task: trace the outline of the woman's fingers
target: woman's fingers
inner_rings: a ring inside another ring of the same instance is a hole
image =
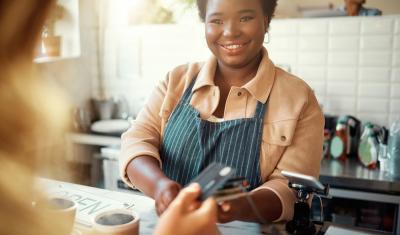
[[[159,216],[165,211],[167,207],[165,206],[165,202],[164,204],[161,200],[160,202],[156,203],[156,211]]]
[[[231,204],[228,202],[222,202],[220,205],[220,207],[223,212],[227,212],[230,211],[231,207]]]
[[[227,202],[223,202],[219,204],[218,205],[218,222],[223,223],[224,223],[232,221],[232,207],[231,203]]]

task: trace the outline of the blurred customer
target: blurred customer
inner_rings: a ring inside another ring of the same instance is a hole
[[[346,12],[348,16],[375,16],[382,15],[382,13],[379,9],[371,8],[366,8],[362,6],[366,3],[366,0],[345,0],[345,4],[342,10]]]
[[[54,140],[62,136],[65,129],[67,114],[64,109],[65,103],[60,97],[60,92],[55,88],[50,86],[35,74],[33,61],[34,55],[34,49],[38,42],[42,27],[48,13],[55,1],[51,0],[16,0],[10,1],[0,0],[0,136],[0,234],[9,235],[45,235],[50,234],[69,235],[66,231],[70,230],[63,221],[58,219],[54,214],[48,215],[32,206],[32,201],[41,199],[34,186],[38,172],[59,172],[63,169],[62,158],[48,150],[54,145]],[[202,231],[208,231],[207,234],[216,234],[216,205],[214,200],[210,199],[202,205],[195,201],[200,192],[199,186],[192,186],[183,190],[174,204],[160,221],[157,234],[198,234]],[[172,223],[189,224],[191,228],[179,226],[181,231],[171,230]]]
[[[24,235],[29,234],[64,234],[67,229],[62,222],[53,217],[47,216],[40,211],[33,208],[31,202],[41,197],[34,190],[35,176],[44,169],[55,169],[60,164],[57,164],[58,158],[51,153],[53,142],[51,141],[61,137],[60,133],[63,129],[65,115],[63,102],[59,98],[58,92],[43,82],[39,77],[34,75],[33,56],[46,15],[54,3],[54,0],[16,0],[10,1],[0,0],[0,120],[0,234]]]
[[[197,184],[192,184],[182,190],[161,217],[159,222],[156,228],[155,235],[203,235],[201,234],[214,235],[219,234],[216,224],[217,220],[217,206],[215,200],[211,198],[207,199],[202,205],[197,200],[200,194],[201,190],[200,186]]]

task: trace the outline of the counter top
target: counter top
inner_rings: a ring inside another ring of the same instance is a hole
[[[355,190],[359,190],[392,194],[400,194],[400,180],[392,177],[378,168],[374,169],[369,169],[363,166],[355,159],[348,159],[344,161],[329,159],[323,159],[321,163],[320,181],[324,184],[328,184],[332,187],[339,188],[345,188]]]
[[[125,193],[96,188],[80,185],[42,178],[38,182],[38,187],[45,190],[50,196],[60,196],[72,199],[77,205],[77,212],[75,226],[75,230],[80,231],[83,235],[87,235],[91,234],[91,221],[95,215],[104,211],[117,208],[125,208],[132,209],[140,215],[140,235],[151,235],[158,220],[154,207],[154,201],[150,198],[145,196],[140,193]],[[244,234],[248,235],[269,234],[276,234],[277,226],[260,226],[260,224],[235,221],[230,223],[218,225],[221,234],[238,235]],[[284,226],[280,225],[278,227],[284,230]],[[287,234],[284,232],[278,232],[278,234]]]
[[[359,190],[392,194],[400,194],[400,179],[395,179],[387,174],[379,170],[379,168],[375,169],[369,169],[363,166],[355,159],[348,159],[344,162],[338,160],[328,159],[324,158],[321,163],[320,181],[324,184],[328,184],[332,187]],[[102,146],[120,146],[120,137],[93,134],[77,133],[70,133],[68,136],[73,143]]]
[[[74,228],[79,234],[86,235],[93,235],[91,229],[91,221],[95,215],[104,211],[119,208],[124,208],[131,209],[138,213],[140,217],[139,235],[152,235],[158,220],[154,207],[154,200],[139,193],[125,193],[96,188],[75,184],[49,179],[40,178],[37,182],[38,189],[43,189],[49,196],[59,196],[71,199],[77,204],[77,213]],[[224,224],[218,224],[221,235],[227,234],[232,235],[240,235],[244,234],[249,235],[273,234],[282,235],[289,235],[285,230],[285,223],[261,225],[256,223],[252,223],[237,221],[233,222]],[[369,234],[365,230],[335,225],[331,225],[330,223],[326,223],[322,229],[319,225],[316,226],[317,230],[321,229],[325,230],[329,227],[327,234],[344,234],[343,231],[348,232],[353,232],[350,234]]]

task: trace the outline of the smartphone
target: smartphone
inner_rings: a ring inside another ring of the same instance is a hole
[[[317,180],[316,178],[311,176],[293,172],[283,170],[281,173],[282,173],[282,175],[289,179],[289,182],[293,184],[303,185],[303,186],[321,191],[324,191],[325,189],[324,185]]]
[[[198,199],[202,201],[206,200],[209,196],[214,196],[216,192],[224,186],[226,182],[228,182],[235,174],[235,169],[232,168],[219,163],[214,162],[206,168],[195,178],[190,182],[195,182],[200,184],[202,193]]]

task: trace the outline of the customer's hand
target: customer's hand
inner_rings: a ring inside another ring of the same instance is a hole
[[[178,194],[181,189],[182,188],[180,184],[176,182],[166,178],[161,180],[157,183],[157,187],[154,195],[155,203],[156,210],[158,215],[161,215],[168,207]]]
[[[201,192],[200,186],[197,184],[191,184],[180,192],[176,199],[171,203],[169,207],[161,217],[155,231],[155,235],[205,235],[203,234],[212,235],[220,234],[216,226],[217,218],[217,206],[215,200],[210,198],[201,204],[197,199]]]

